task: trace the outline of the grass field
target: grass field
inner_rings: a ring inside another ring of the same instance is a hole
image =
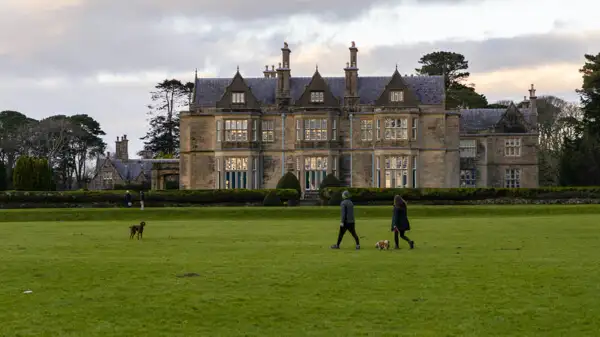
[[[416,209],[410,236],[418,243],[415,250],[378,251],[373,247],[376,240],[392,237],[389,231],[389,219],[381,217],[360,218],[357,227],[363,246],[361,251],[354,251],[351,236],[347,235],[339,252],[328,249],[337,236],[337,209],[327,218],[279,219],[273,216],[249,217],[239,220],[210,218],[168,220],[169,209],[164,219],[148,220],[144,241],[129,241],[127,227],[132,221],[0,222],[0,304],[0,336],[394,336],[578,336],[597,336],[600,329],[600,270],[599,214],[588,211],[553,212],[509,217],[495,215],[427,217],[427,211]],[[198,277],[176,277],[185,273],[198,273]]]

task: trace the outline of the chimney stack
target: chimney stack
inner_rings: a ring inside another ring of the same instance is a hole
[[[345,75],[345,93],[344,104],[348,107],[356,105],[358,102],[358,75],[357,58],[357,54],[358,50],[354,41],[352,41],[350,49],[350,62],[346,62]]]
[[[277,76],[278,80],[277,93],[276,95],[278,104],[281,105],[285,105],[289,104],[290,98],[290,79],[291,75],[290,64],[290,57],[291,51],[288,45],[285,41],[282,50],[282,63],[279,64],[279,68],[277,70]]]
[[[536,90],[533,83],[531,86],[529,90],[529,104],[530,116],[529,121],[532,127],[536,130],[537,130],[538,118],[537,101]]]
[[[118,159],[125,161],[129,159],[128,154],[128,143],[127,136],[125,135],[124,134],[119,142],[119,137],[117,137],[117,140],[115,144],[116,152],[115,156],[117,160]]]

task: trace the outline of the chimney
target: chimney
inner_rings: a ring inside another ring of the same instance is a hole
[[[357,55],[358,49],[357,49],[354,41],[352,41],[350,49],[350,62],[346,62],[345,75],[345,93],[344,104],[347,106],[355,106],[358,102],[358,78]]]
[[[263,72],[265,78],[269,78],[271,76],[269,70],[268,65],[265,65],[265,70]]]
[[[107,151],[106,153],[106,157],[109,158],[110,158],[110,152]]]
[[[287,42],[284,42],[284,47],[280,50],[282,50],[282,63],[279,64],[279,68],[277,70],[278,85],[277,90],[277,102],[286,105],[289,103],[290,97],[290,57],[291,51],[288,46]]]
[[[125,161],[129,159],[128,156],[128,143],[127,136],[123,135],[121,140],[119,142],[119,137],[117,137],[117,140],[115,144],[116,152],[115,156],[117,160],[118,159]]]
[[[533,83],[531,86],[529,90],[529,104],[530,116],[529,121],[532,126],[535,130],[537,130],[538,118],[537,101],[536,90]]]

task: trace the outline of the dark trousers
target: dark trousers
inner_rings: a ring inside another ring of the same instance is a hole
[[[394,232],[394,238],[396,247],[400,246],[399,245],[399,237],[406,241],[410,243],[411,241],[405,234],[406,231],[402,230],[397,230],[395,231]]]
[[[344,226],[341,226],[339,232],[337,243],[338,247],[340,245],[344,235],[345,235],[346,231],[349,231],[355,240],[357,246],[358,244],[359,246],[359,238],[356,232],[354,223],[345,223]]]

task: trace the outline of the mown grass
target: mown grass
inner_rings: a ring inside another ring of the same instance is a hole
[[[9,222],[0,224],[0,273],[2,280],[0,291],[0,336],[424,336],[596,336],[600,328],[600,303],[597,299],[600,281],[600,240],[597,235],[600,216],[594,214],[558,215],[548,206],[549,215],[501,217],[496,215],[459,217],[450,211],[451,217],[424,217],[429,209],[413,219],[411,236],[417,243],[416,250],[376,251],[373,247],[375,240],[390,238],[388,218],[360,217],[357,228],[363,242],[363,251],[354,251],[351,236],[346,237],[339,252],[327,248],[334,242],[338,226],[337,213],[320,219],[306,214],[306,219],[283,219],[268,213],[261,219],[235,219],[236,213],[229,213],[229,220],[206,217],[193,220],[175,220],[182,210],[169,210],[172,220],[148,220],[144,241],[129,241],[127,227],[132,221]],[[198,273],[198,277],[176,277],[185,273]]]
[[[16,209],[0,210],[0,222],[62,221],[105,221],[120,220],[124,221],[157,220],[230,220],[234,219],[243,220],[256,220],[274,218],[283,220],[304,219],[321,219],[339,217],[339,207],[250,207],[238,206],[236,207],[185,207],[163,208],[147,208],[143,211],[137,208],[57,208],[35,209]],[[410,205],[409,214],[411,218],[454,217],[489,217],[493,216],[506,217],[564,215],[600,215],[600,205],[501,205],[463,206],[438,206]],[[391,216],[392,206],[356,206],[356,213],[359,218],[387,218]]]

